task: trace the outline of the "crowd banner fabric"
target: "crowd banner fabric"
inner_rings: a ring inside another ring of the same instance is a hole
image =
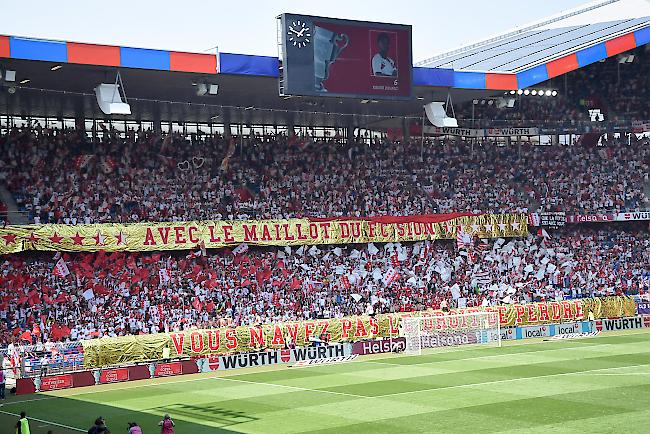
[[[526,214],[493,214],[471,215],[456,213],[454,214],[426,215],[406,217],[385,217],[353,219],[307,219],[214,221],[116,224],[64,225],[58,224],[8,226],[0,229],[0,254],[16,253],[29,250],[79,252],[107,251],[152,251],[193,249],[200,245],[209,248],[218,248],[245,243],[250,245],[281,246],[379,242],[397,242],[444,239],[454,239],[459,229],[473,236],[485,238],[526,236],[528,230]]]
[[[174,332],[133,336],[111,337],[82,341],[85,356],[84,361],[85,368],[95,368],[128,363],[162,359],[163,349],[168,347],[172,357],[184,356],[197,357],[218,354],[227,354],[285,348],[291,341],[300,346],[308,346],[312,339],[325,335],[333,342],[352,342],[370,339],[398,337],[400,318],[411,316],[431,316],[431,326],[442,328],[464,327],[463,321],[471,321],[477,319],[460,319],[458,324],[435,319],[447,315],[439,309],[419,312],[386,314],[372,316],[356,316],[337,319],[325,319],[278,323],[255,326],[226,327],[211,329],[199,329]],[[588,317],[590,312],[597,318],[617,318],[635,315],[636,307],[634,299],[630,297],[603,298],[545,302],[459,309],[454,309],[451,313],[466,313],[482,311],[497,312],[502,327],[569,322],[579,321]]]

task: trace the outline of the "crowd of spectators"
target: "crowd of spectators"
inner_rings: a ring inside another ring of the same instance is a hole
[[[36,223],[81,223],[264,218],[408,215],[457,211],[486,212],[527,212],[550,209],[572,212],[615,212],[646,209],[649,200],[644,193],[650,155],[648,140],[642,140],[632,145],[616,140],[599,147],[514,145],[510,146],[472,145],[458,141],[435,141],[426,143],[378,141],[372,144],[346,143],[337,140],[291,143],[283,136],[252,137],[232,142],[219,137],[184,139],[178,136],[163,137],[149,132],[130,132],[125,139],[109,133],[93,141],[76,132],[26,128],[13,130],[0,140],[0,149],[5,157],[0,162],[0,181],[12,192],[19,207]]]
[[[456,112],[458,117],[463,119],[464,125],[469,125],[473,118],[475,126],[485,127],[498,126],[502,120],[505,125],[534,127],[549,126],[569,127],[590,122],[589,109],[600,109],[606,122],[628,122],[636,120],[650,120],[650,108],[647,103],[650,96],[650,51],[645,47],[641,47],[576,70],[531,87],[536,91],[535,95],[505,95],[506,98],[517,98],[514,107],[504,107],[489,99],[480,99],[460,105]],[[538,89],[556,91],[558,95],[551,97],[537,94]]]
[[[62,254],[72,274],[62,278],[52,274],[57,259],[50,253],[34,253],[6,256],[0,263],[0,277],[3,283],[0,289],[0,343],[21,339],[69,340],[228,325],[256,324],[270,322],[439,308],[443,299],[450,306],[470,306],[607,295],[645,293],[650,286],[650,235],[645,227],[632,225],[610,226],[569,228],[552,232],[549,238],[531,235],[521,239],[474,240],[473,244],[459,250],[455,242],[443,241],[377,245],[315,246],[273,248],[251,247],[244,254],[236,255],[228,250],[162,253],[90,253]],[[386,279],[391,269],[399,272],[396,278]]]

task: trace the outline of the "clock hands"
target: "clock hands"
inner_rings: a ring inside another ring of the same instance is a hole
[[[296,31],[296,30],[290,27],[289,30],[290,33],[294,33],[297,37],[302,37],[305,32],[309,30],[309,28],[307,27],[303,27],[300,31]]]

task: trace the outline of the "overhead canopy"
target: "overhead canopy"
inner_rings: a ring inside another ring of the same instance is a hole
[[[516,83],[518,88],[523,88],[646,44],[650,41],[650,0],[607,0],[592,3],[499,35],[446,52],[417,63],[419,67],[434,68],[452,68],[455,72],[454,87],[475,88],[490,88],[490,74],[512,74],[511,86]]]

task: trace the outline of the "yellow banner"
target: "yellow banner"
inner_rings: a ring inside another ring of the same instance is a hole
[[[237,244],[291,246],[297,245],[398,242],[455,238],[459,229],[472,236],[486,238],[526,236],[527,232],[527,216],[523,214],[487,214],[475,216],[437,215],[399,218],[385,217],[363,220],[316,220],[302,219],[246,221],[210,221],[120,224],[64,225],[57,224],[9,226],[0,229],[0,255],[30,250],[61,251],[149,251],[193,249],[202,244],[207,248],[219,248]]]
[[[300,346],[309,344],[309,339],[325,334],[334,342],[344,342],[381,337],[397,337],[399,333],[399,322],[402,317],[415,316],[431,316],[433,325],[437,324],[435,318],[448,315],[441,311],[430,310],[411,313],[378,315],[374,317],[358,316],[343,318],[268,324],[257,327],[242,326],[234,328],[227,327],[214,329],[192,330],[177,332],[87,340],[82,342],[85,354],[84,365],[89,368],[158,359],[162,358],[163,348],[168,347],[173,357],[180,355],[197,356],[243,352],[271,348],[283,348],[290,340]],[[482,311],[498,312],[501,327],[550,323],[565,323],[587,319],[590,311],[598,318],[615,318],[635,315],[636,309],[634,301],[631,297],[610,297],[605,298],[509,305],[483,308],[454,309],[451,313],[464,313]],[[448,321],[444,327],[454,328],[454,322]],[[462,328],[466,326],[459,320],[457,326]]]

